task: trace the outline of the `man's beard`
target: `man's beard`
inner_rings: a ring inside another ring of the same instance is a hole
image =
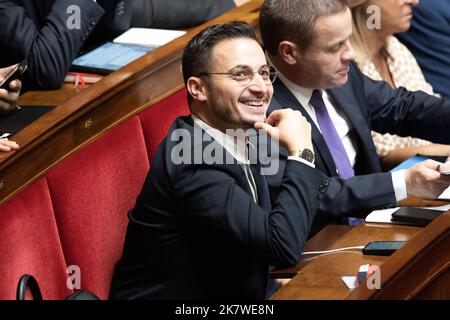
[[[216,104],[213,108],[213,112],[215,113],[216,117],[220,119],[224,122],[230,125],[230,127],[245,128],[253,128],[256,121],[252,119],[248,119],[239,117],[239,115],[233,113],[233,110],[226,108]]]

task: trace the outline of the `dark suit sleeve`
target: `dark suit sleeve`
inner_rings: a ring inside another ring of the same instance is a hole
[[[375,209],[382,209],[392,207],[396,204],[395,194],[392,183],[392,178],[390,173],[378,173],[367,175],[361,175],[345,180],[334,178],[330,179],[330,184],[322,202],[321,203],[318,215],[331,215],[339,217],[353,216],[358,217],[363,217]]]
[[[192,0],[188,1],[172,0],[136,0],[134,4],[132,22],[132,27],[149,27],[175,29],[189,27],[201,24],[234,8],[236,4],[231,0]]]
[[[362,217],[376,209],[389,208],[396,204],[395,194],[392,183],[392,178],[390,173],[374,173],[376,174],[360,175],[345,180],[335,177],[328,178],[327,182],[328,186],[327,190],[324,194],[317,213],[317,219],[316,223],[323,226],[332,222],[337,223],[341,218],[351,216]],[[275,201],[280,191],[280,186],[283,178],[282,173],[286,164],[286,158],[283,150],[282,152],[279,163],[280,169],[276,175],[268,176],[266,178],[269,185],[271,201]],[[328,220],[333,217],[338,219]]]
[[[46,18],[45,25],[39,29],[28,15],[25,9],[14,1],[6,1],[0,0],[0,47],[10,49],[19,59],[28,58],[29,77],[38,86],[45,89],[52,89],[60,87],[64,80],[65,75],[76,57],[84,41],[94,28],[104,13],[103,9],[93,1],[81,0],[56,0],[49,14]],[[80,29],[74,29],[68,28],[67,21],[71,14],[67,14],[68,8],[73,5],[80,7]]]
[[[301,251],[308,236],[310,226],[320,202],[317,190],[326,178],[318,171],[306,165],[296,161],[288,161],[279,194],[274,204],[271,212],[266,212],[258,205],[254,203],[250,195],[240,187],[230,175],[222,171],[191,166],[181,171],[174,182],[175,188],[175,193],[180,195],[176,202],[181,205],[180,210],[187,211],[190,216],[190,220],[200,219],[201,223],[207,222],[209,227],[223,234],[224,240],[236,241],[249,250],[249,254],[255,254],[263,261],[275,266],[291,266],[297,263]]]
[[[131,23],[134,5],[137,0],[97,0],[97,3],[104,9],[105,13],[102,19],[102,23],[107,27],[108,32],[115,34],[115,33],[120,34],[126,31],[131,27]]]
[[[450,101],[438,98],[427,94],[421,91],[411,92],[402,87],[393,90],[385,81],[374,81],[365,76],[364,77],[357,68],[360,79],[354,82],[356,84],[362,84],[362,88],[355,88],[364,95],[359,98],[366,102],[368,106],[371,121],[372,129],[378,132],[396,134],[402,136],[410,136],[425,139],[437,143],[450,144],[450,134],[448,130],[450,122]]]

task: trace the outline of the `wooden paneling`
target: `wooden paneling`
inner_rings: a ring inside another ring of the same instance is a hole
[[[351,231],[353,227],[346,225],[330,225],[325,227],[323,231],[318,233],[313,237],[306,243],[303,252],[316,251],[329,250],[334,244],[337,241],[350,231]],[[271,272],[270,277],[273,278],[291,278],[295,276],[308,262],[308,257],[305,258],[300,260],[300,261],[295,267],[283,269],[275,269]]]

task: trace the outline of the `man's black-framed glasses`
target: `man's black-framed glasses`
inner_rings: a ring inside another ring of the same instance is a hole
[[[273,66],[269,65],[264,65],[260,67],[257,71],[253,71],[251,67],[247,65],[240,65],[235,67],[228,72],[206,72],[198,74],[198,76],[221,75],[226,75],[230,78],[234,80],[240,85],[245,86],[251,83],[253,79],[255,74],[258,73],[261,77],[264,80],[265,84],[270,84],[274,82],[277,76],[277,71]]]

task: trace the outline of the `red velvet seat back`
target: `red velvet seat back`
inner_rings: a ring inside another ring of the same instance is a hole
[[[38,282],[44,299],[61,299],[71,293],[66,284],[68,276],[67,271],[48,188],[44,178],[36,182],[10,201],[0,207],[0,299],[15,299],[17,284],[22,274],[32,274]]]
[[[134,117],[110,131],[70,157],[48,173],[47,178],[55,212],[63,249],[67,264],[79,266],[81,273],[81,289],[90,291],[104,299],[108,297],[112,275],[115,264],[121,256],[127,223],[127,212],[134,207],[135,200],[141,189],[149,167],[147,155],[141,125],[138,117]]]
[[[187,91],[183,89],[156,104],[139,114],[141,120],[148,152],[148,156],[151,163],[158,148],[161,142],[166,136],[169,129],[175,119],[181,116],[190,114],[190,112],[187,101]]]
[[[18,280],[23,273],[34,275],[41,287],[44,299],[62,299],[72,292],[67,286],[67,266],[78,266],[80,270],[81,289],[90,291],[104,299],[108,297],[111,279],[115,264],[121,256],[127,223],[127,211],[134,207],[135,201],[141,189],[149,168],[149,159],[153,159],[155,153],[161,141],[165,137],[170,126],[177,117],[189,114],[185,89],[181,90],[108,132],[52,169],[47,175],[0,208],[0,299],[14,299]]]

